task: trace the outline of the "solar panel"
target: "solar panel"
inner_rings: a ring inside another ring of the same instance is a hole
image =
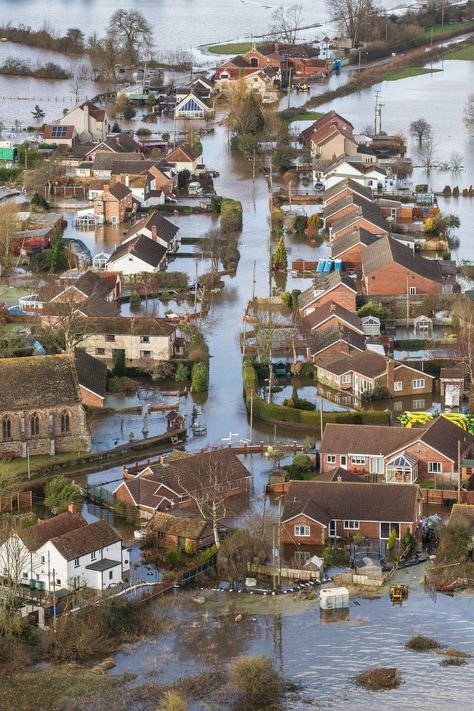
[[[57,126],[53,126],[52,129],[51,136],[54,138],[65,138],[67,135],[68,126],[65,126],[59,125]]]

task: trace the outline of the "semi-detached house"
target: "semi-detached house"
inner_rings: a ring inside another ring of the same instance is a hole
[[[463,459],[469,459],[474,443],[474,437],[440,415],[426,427],[412,428],[366,425],[326,424],[320,448],[321,471],[326,472],[336,467],[348,469],[351,473],[369,475],[375,479],[391,483],[414,483],[419,480],[431,480],[447,478],[450,482],[458,476],[458,454]]]

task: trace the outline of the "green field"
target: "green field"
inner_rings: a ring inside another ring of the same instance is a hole
[[[409,67],[399,71],[387,74],[384,78],[385,81],[394,81],[407,78],[419,76],[420,75],[429,74],[442,71],[441,69],[432,69],[421,67]]]
[[[431,32],[433,33],[433,37],[435,37],[459,30],[465,29],[466,32],[472,29],[472,23],[468,22],[460,22],[456,23],[440,25],[436,25],[431,28],[425,28],[425,34],[427,37],[431,37]]]
[[[470,45],[462,48],[449,53],[443,57],[446,60],[455,60],[474,61],[474,44]]]
[[[227,44],[211,45],[207,47],[208,51],[215,54],[224,55],[234,55],[243,54],[251,50],[253,46],[251,42],[241,42],[239,43],[231,43]]]
[[[292,116],[291,122],[298,121],[303,121],[310,120],[314,121],[320,118],[324,115],[324,112],[308,111],[309,112],[304,112],[297,114],[293,118]]]

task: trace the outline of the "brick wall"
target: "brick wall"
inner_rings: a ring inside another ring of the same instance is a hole
[[[325,528],[320,524],[310,519],[303,515],[302,515],[282,524],[281,539],[282,544],[318,545],[324,545],[325,541]],[[296,536],[294,532],[297,525],[305,525],[310,527],[310,536]]]
[[[338,257],[335,257],[342,259],[343,265],[345,271],[350,270],[354,270],[360,272],[362,271],[362,260],[361,258],[362,252],[366,247],[360,243],[355,245],[355,246],[348,250]]]
[[[80,387],[81,398],[83,405],[90,407],[103,407],[103,399],[94,393],[81,386]]]
[[[407,292],[407,288],[416,287],[416,294],[424,294],[441,293],[443,284],[433,281],[412,273],[407,269],[400,265],[393,262],[379,269],[374,273],[364,277],[365,289],[367,295],[405,295]]]
[[[390,391],[395,397],[412,395],[415,396],[421,394],[433,393],[433,387],[434,379],[421,372],[417,373],[416,371],[404,366],[399,366],[393,372],[393,377],[389,376],[387,386]],[[425,379],[425,386],[422,388],[413,388],[412,381],[421,379]],[[394,382],[399,382],[402,381],[402,390],[394,391]]]
[[[339,285],[330,291],[324,294],[312,304],[304,310],[304,315],[307,315],[316,309],[331,301],[340,305],[350,311],[355,311],[356,301],[356,294],[345,286]]]
[[[446,457],[443,456],[432,449],[422,442],[418,442],[404,448],[405,451],[415,457],[418,461],[418,476],[420,480],[434,480],[434,474],[428,473],[428,462],[442,462],[442,473],[452,473],[457,470],[457,465]]]
[[[325,219],[325,226],[328,227],[334,223],[335,221],[340,219],[350,214],[354,214],[358,212],[358,206],[353,204],[349,204],[337,212],[330,216]]]

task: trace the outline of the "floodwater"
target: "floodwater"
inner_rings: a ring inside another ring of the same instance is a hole
[[[146,684],[152,677],[154,682],[167,683],[185,675],[199,673],[216,665],[229,664],[236,656],[265,654],[273,658],[274,664],[291,681],[299,686],[299,693],[286,699],[285,708],[300,711],[304,709],[365,709],[377,711],[382,708],[410,711],[414,708],[439,710],[447,707],[466,710],[472,708],[472,673],[469,666],[440,668],[440,655],[412,653],[403,647],[410,635],[419,634],[433,637],[441,643],[470,653],[474,652],[474,624],[472,616],[472,598],[429,597],[418,585],[424,570],[412,568],[410,574],[399,575],[401,580],[410,584],[409,599],[400,607],[391,605],[388,595],[376,600],[352,600],[345,620],[343,613],[337,622],[324,623],[317,602],[297,602],[290,597],[256,597],[243,594],[205,591],[206,603],[200,606],[192,605],[189,592],[179,591],[168,601],[162,600],[155,603],[158,614],[167,615],[170,606],[180,622],[177,631],[165,637],[130,646],[117,655],[114,675],[129,671],[138,675],[133,685]],[[356,687],[352,680],[357,673],[373,666],[397,667],[404,681],[399,689],[378,693],[368,692]],[[244,615],[240,626],[233,622],[238,613]]]

